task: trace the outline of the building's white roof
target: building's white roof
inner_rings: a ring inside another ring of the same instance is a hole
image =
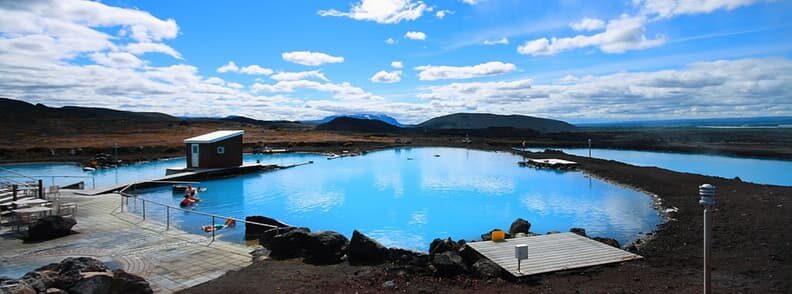
[[[210,133],[190,138],[184,140],[184,143],[212,143],[230,138],[244,134],[244,130],[224,130],[220,131],[217,131]]]

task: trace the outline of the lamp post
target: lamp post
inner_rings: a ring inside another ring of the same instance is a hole
[[[589,157],[590,159],[591,157],[591,146],[592,140],[590,138],[586,141],[588,141]]]
[[[715,186],[708,184],[699,185],[699,195],[700,197],[699,204],[704,207],[703,217],[704,235],[704,254],[703,258],[704,268],[704,293],[707,294],[711,293],[711,288],[710,284],[711,276],[710,270],[711,242],[711,219],[710,210],[716,203],[715,198],[716,190]]]

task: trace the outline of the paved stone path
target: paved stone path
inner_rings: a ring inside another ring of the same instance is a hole
[[[78,224],[72,229],[80,233],[40,243],[23,243],[16,234],[6,232],[0,236],[0,263],[4,269],[0,269],[0,274],[12,272],[23,273],[49,263],[56,262],[71,256],[87,256],[102,260],[112,268],[120,268],[143,277],[150,282],[156,293],[168,293],[194,286],[216,278],[231,270],[236,270],[251,264],[250,249],[242,245],[218,240],[213,241],[205,236],[186,233],[173,228],[166,230],[164,225],[149,221],[143,221],[139,216],[120,211],[120,195],[110,194],[95,196],[75,196],[65,192],[61,199],[79,204],[75,217]]]

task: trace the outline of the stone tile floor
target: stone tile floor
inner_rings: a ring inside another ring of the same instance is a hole
[[[251,264],[250,249],[242,245],[218,240],[213,241],[205,236],[191,234],[172,228],[166,230],[163,224],[142,220],[139,216],[120,211],[120,196],[116,194],[108,194],[96,196],[77,196],[65,191],[61,199],[79,204],[75,217],[78,224],[72,229],[80,233],[40,243],[23,243],[18,234],[6,231],[0,234],[0,275],[11,273],[23,273],[46,264],[59,261],[69,256],[87,256],[102,260],[112,268],[120,268],[143,277],[150,282],[156,293],[168,293],[194,286],[216,278],[231,270],[236,270]]]

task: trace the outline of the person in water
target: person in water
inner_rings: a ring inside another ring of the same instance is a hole
[[[194,199],[189,196],[191,195],[185,195],[183,200],[180,202],[180,206],[184,207],[186,206],[190,206],[196,203],[197,201]]]
[[[202,229],[206,232],[210,232],[226,228],[233,227],[234,227],[236,223],[234,219],[226,219],[225,223],[223,225],[217,224],[213,226],[211,225],[207,225],[202,227]]]

